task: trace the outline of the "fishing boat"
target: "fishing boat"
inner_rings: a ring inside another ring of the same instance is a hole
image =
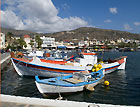
[[[105,70],[105,74],[107,74],[117,70],[124,70],[125,69],[127,56],[123,56],[116,59],[112,60],[109,60],[103,63],[101,63],[103,69],[104,67]]]
[[[11,58],[11,60],[15,69],[20,76],[37,76],[35,75],[46,77],[57,77],[61,75],[66,75],[71,74],[75,72],[78,72],[87,70],[91,72],[94,64],[97,64],[97,54],[95,53],[82,53],[82,56],[80,58],[76,58],[76,56],[74,56],[67,60],[59,61],[53,60],[41,59],[37,57],[32,57],[34,58],[30,60],[22,58]],[[102,67],[105,68],[105,74],[108,73],[112,72],[118,69],[125,69],[126,57],[122,57],[120,58],[115,60],[111,62],[108,62],[102,63]]]
[[[78,58],[75,60],[76,57],[74,56],[71,58],[67,60],[63,61],[49,60],[45,59],[41,59],[37,57],[32,57],[34,58],[30,60],[22,58],[11,58],[11,60],[15,69],[20,76],[34,76],[39,75],[37,76],[52,77],[56,77],[61,75],[65,75],[72,74],[74,72],[85,71],[85,69],[90,69],[91,71],[92,67],[93,66],[87,66],[89,63],[89,65],[96,64],[97,62],[97,55],[94,53],[86,54],[88,53],[83,53],[84,58]]]
[[[28,56],[30,57],[34,56],[43,57],[43,53],[45,52],[42,51],[33,51],[29,53]]]
[[[54,60],[58,61],[62,61],[67,58],[67,52],[66,52],[62,50],[63,51],[56,50],[58,51],[52,50],[54,51],[46,50],[48,51],[44,50],[46,51],[33,51],[23,57],[27,58],[31,58],[35,56],[41,59]]]
[[[40,93],[44,94],[48,94],[65,93],[70,93],[83,91],[85,89],[89,90],[94,89],[94,88],[101,80],[104,76],[103,71],[103,69],[100,69],[100,70],[96,72],[86,73],[80,72],[76,72],[70,75],[57,77],[55,78],[43,79],[39,79],[39,77],[37,76],[35,76],[36,81],[35,82],[38,89]]]

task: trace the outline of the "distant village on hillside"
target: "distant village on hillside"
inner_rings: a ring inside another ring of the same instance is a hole
[[[8,33],[1,33],[1,50],[19,50],[23,49],[26,50],[30,50],[30,51],[34,49],[34,48],[43,49],[73,49],[82,48],[84,47],[89,49],[93,49],[97,51],[98,50],[109,50],[114,49],[128,51],[138,51],[136,50],[140,49],[140,40],[138,39],[136,39],[120,38],[114,40],[114,38],[110,39],[111,38],[107,39],[91,38],[87,32],[87,35],[82,37],[79,40],[75,35],[75,38],[69,39],[69,38],[64,40],[56,39],[59,37],[55,37],[49,36],[49,34],[46,35],[45,33],[44,35],[42,34],[40,35],[36,33],[27,34],[23,34],[22,36],[15,35],[11,32],[6,32]],[[72,31],[68,31],[66,32],[61,32],[62,35],[61,36],[67,33],[68,34],[70,35],[73,34]],[[66,38],[68,37],[63,36]],[[60,36],[60,33],[59,34]]]

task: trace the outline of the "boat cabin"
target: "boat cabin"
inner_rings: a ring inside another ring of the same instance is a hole
[[[82,56],[84,57],[78,58],[77,57],[76,62],[80,63],[81,66],[92,65],[96,64],[97,62],[97,54],[95,53],[82,53]]]

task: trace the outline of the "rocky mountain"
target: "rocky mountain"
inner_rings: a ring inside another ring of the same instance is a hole
[[[107,29],[103,29],[88,27],[83,27],[73,30],[69,31],[65,31],[53,33],[37,33],[29,31],[21,30],[16,30],[4,28],[1,29],[2,32],[6,34],[8,32],[12,32],[15,36],[19,36],[23,35],[28,34],[33,37],[33,35],[38,35],[42,36],[42,35],[50,37],[55,37],[57,41],[65,40],[69,40],[68,41],[75,39],[74,40],[78,39],[76,40],[83,40],[83,39],[88,37],[89,39],[93,39],[95,38],[99,40],[106,40],[104,39],[111,40],[115,40],[121,38],[131,39],[135,39],[140,40],[140,34],[136,34],[124,31],[112,30]]]

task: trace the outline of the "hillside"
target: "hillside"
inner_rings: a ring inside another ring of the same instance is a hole
[[[6,32],[11,32],[16,36],[21,36],[27,34],[28,34],[33,37],[34,33],[35,34],[42,36],[42,35],[50,37],[55,37],[57,41],[65,40],[69,40],[76,39],[81,40],[86,37],[90,38],[88,39],[93,39],[95,38],[99,40],[106,40],[104,39],[111,40],[115,40],[119,38],[133,39],[137,39],[140,40],[140,34],[136,34],[128,32],[122,31],[113,30],[103,29],[88,27],[82,27],[74,30],[68,31],[67,31],[52,33],[35,33],[30,31],[20,30],[16,30],[4,28],[2,28],[2,32],[6,34],[8,33]]]
[[[14,35],[12,36],[21,36],[26,34],[33,35],[34,33],[34,32],[23,30],[17,30],[6,28],[1,28],[1,32],[7,34],[9,32],[10,32]]]
[[[45,34],[48,36],[54,37],[58,40],[65,40],[78,39],[80,40],[84,38],[85,37],[89,37],[89,39],[93,39],[95,38],[99,40],[106,40],[104,39],[111,40],[115,40],[119,38],[135,39],[136,39],[140,40],[140,34],[136,34],[128,32],[123,31],[111,30],[103,29],[95,28],[87,27],[84,27],[76,29],[75,30],[60,32],[55,33],[51,34]]]

